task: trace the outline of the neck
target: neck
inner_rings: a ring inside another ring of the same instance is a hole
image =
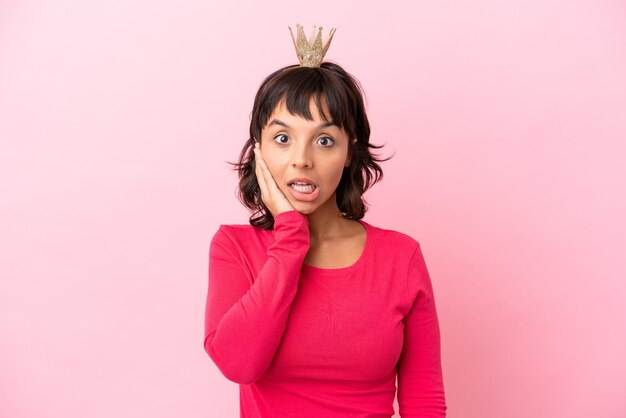
[[[345,218],[341,213],[336,203],[336,195],[334,194],[327,201],[328,204],[320,207],[312,213],[306,215],[308,219],[311,243],[319,242],[331,239],[341,235],[344,230],[346,225]]]

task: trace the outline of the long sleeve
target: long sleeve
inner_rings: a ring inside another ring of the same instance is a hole
[[[310,239],[307,216],[295,210],[279,213],[274,219],[274,236],[277,240],[267,248],[267,258],[252,285],[240,264],[243,257],[238,255],[243,249],[231,239],[221,225],[211,241],[209,253],[209,280],[205,318],[205,332],[204,349],[227,379],[242,384],[250,384],[261,378],[271,363],[285,330],[292,302],[296,296],[302,263],[309,249]]]
[[[398,395],[399,413],[402,418],[445,418],[447,409],[446,405],[442,373],[440,343],[440,332],[435,303],[433,288],[421,250],[419,243],[410,261],[407,278],[409,295],[414,302],[404,321],[404,342],[402,352],[398,364]]]

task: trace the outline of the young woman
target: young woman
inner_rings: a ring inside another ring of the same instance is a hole
[[[374,226],[362,220],[366,210],[362,194],[383,175],[369,149],[378,147],[369,143],[370,130],[359,82],[336,63],[324,62],[317,66],[289,65],[269,75],[258,89],[253,107],[249,137],[236,164],[240,174],[239,197],[242,203],[260,215],[248,224],[221,225],[211,240],[209,255],[209,281],[206,311],[204,348],[226,379],[239,383],[241,417],[392,417],[396,390],[401,417],[445,417],[446,411],[440,352],[440,335],[433,290],[419,243],[407,234]]]

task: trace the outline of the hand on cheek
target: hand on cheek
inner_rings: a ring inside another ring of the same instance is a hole
[[[258,183],[261,190],[261,194],[262,200],[265,205],[270,211],[273,216],[286,211],[295,210],[289,201],[278,187],[264,160],[263,160],[259,143],[255,141],[254,155],[255,153],[255,171]]]

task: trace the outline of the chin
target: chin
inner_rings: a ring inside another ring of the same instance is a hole
[[[290,203],[295,209],[304,214],[310,214],[314,212],[319,208],[323,206],[328,203],[329,197],[322,196],[321,192],[316,200],[311,202],[301,201],[292,196],[289,191],[286,191],[285,195]]]
[[[311,213],[314,209],[313,205],[311,203],[307,202],[302,202],[295,200],[297,201],[290,202],[293,207],[297,210],[302,213]]]

